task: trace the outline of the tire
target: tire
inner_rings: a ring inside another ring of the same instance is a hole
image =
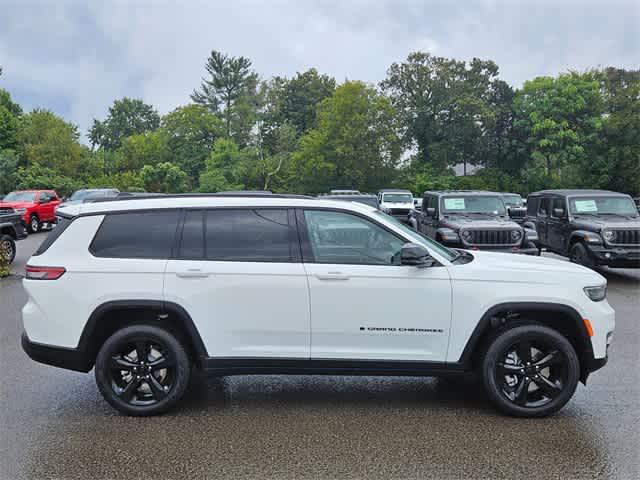
[[[576,242],[570,249],[569,257],[571,262],[582,265],[589,268],[594,268],[596,264],[590,253],[588,251],[584,244],[580,242]]]
[[[4,234],[0,234],[0,255],[4,256],[8,264],[11,264],[15,258],[16,254],[16,245],[14,239],[9,235]]]
[[[165,329],[149,325],[133,325],[117,331],[105,341],[96,358],[95,375],[97,385],[102,395],[109,404],[124,414],[134,416],[147,416],[160,414],[172,408],[182,397],[188,385],[191,369],[189,357],[182,343],[171,333]]]
[[[518,417],[545,417],[558,411],[570,400],[576,389],[580,375],[579,361],[575,350],[569,341],[556,330],[537,324],[526,324],[499,331],[488,341],[481,365],[482,382],[486,392],[493,404],[504,413]]]
[[[31,215],[30,220],[28,225],[28,229],[30,233],[34,233],[38,232],[41,228],[41,224],[38,219],[37,215]]]

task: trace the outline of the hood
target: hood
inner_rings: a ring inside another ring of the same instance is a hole
[[[597,216],[580,216],[574,217],[573,226],[579,229],[596,230],[601,230],[605,228],[614,228],[623,229],[640,228],[640,217],[633,217],[618,215],[607,215]]]
[[[35,205],[35,202],[17,201],[7,201],[9,202],[0,201],[0,207],[8,207],[16,209],[21,208],[27,208],[31,207]]]
[[[414,203],[412,202],[392,202],[382,201],[381,204],[388,208],[406,208],[413,209],[414,207]]]
[[[80,204],[84,202],[81,200],[68,200],[63,202],[58,205],[58,208],[63,207]]]
[[[588,268],[563,260],[546,257],[472,250],[468,252],[473,255],[474,259],[471,263],[460,266],[459,273],[464,278],[464,267],[468,265],[494,274],[495,279],[507,278],[513,280],[517,279],[519,273],[527,274],[527,279],[533,274],[540,273],[540,283],[565,283],[569,281],[578,281],[587,285],[600,285],[606,283],[606,279],[598,273]]]
[[[519,225],[506,216],[499,216],[487,214],[461,214],[448,214],[442,221],[443,226],[456,229],[461,228],[487,229],[492,228],[517,229],[522,229]]]

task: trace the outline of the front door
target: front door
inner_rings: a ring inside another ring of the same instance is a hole
[[[451,307],[451,284],[447,269],[441,266],[422,268],[400,265],[400,248],[408,241],[367,218],[347,212],[313,209],[299,211],[299,226],[303,243],[304,266],[308,276],[311,305],[311,357],[317,359],[369,359],[445,361],[450,327]]]
[[[551,206],[547,223],[547,242],[553,250],[563,253],[567,253],[569,240],[569,236],[571,231],[568,227],[566,200],[563,198],[552,198]],[[564,213],[559,213],[561,209]]]
[[[537,213],[536,224],[536,228],[540,244],[546,247],[550,247],[548,240],[548,218],[549,212],[551,205],[551,199],[548,197],[544,197],[539,199],[539,205]]]
[[[165,274],[165,301],[177,303],[187,310],[201,336],[210,357],[268,357],[309,358],[310,327],[309,296],[306,273],[300,259],[299,249],[295,227],[290,226],[289,217],[293,218],[293,211],[272,209],[229,209],[187,210],[180,235],[181,241],[173,259],[169,260]]]

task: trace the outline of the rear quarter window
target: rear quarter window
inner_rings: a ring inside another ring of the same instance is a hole
[[[166,259],[170,258],[176,234],[177,226],[180,212],[176,210],[163,210],[165,211],[116,213],[106,215],[91,244],[90,251],[95,257],[120,258],[133,258]]]
[[[33,255],[36,256],[41,255],[48,250],[48,249],[62,234],[72,222],[72,219],[64,217],[59,217],[57,224],[40,245],[36,251]]]

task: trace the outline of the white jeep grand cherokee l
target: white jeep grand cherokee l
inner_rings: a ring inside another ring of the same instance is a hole
[[[615,313],[606,301],[606,280],[599,274],[571,263],[544,258],[447,249],[383,213],[365,205],[284,195],[218,195],[167,196],[81,204],[59,209],[60,223],[29,261],[24,284],[30,298],[23,309],[23,348],[33,360],[86,373],[94,367],[98,387],[110,405],[129,415],[155,415],[175,405],[186,390],[192,366],[220,374],[316,374],[433,376],[476,371],[494,405],[510,415],[537,417],[557,412],[572,396],[580,379],[584,383],[590,373],[605,364]]]

